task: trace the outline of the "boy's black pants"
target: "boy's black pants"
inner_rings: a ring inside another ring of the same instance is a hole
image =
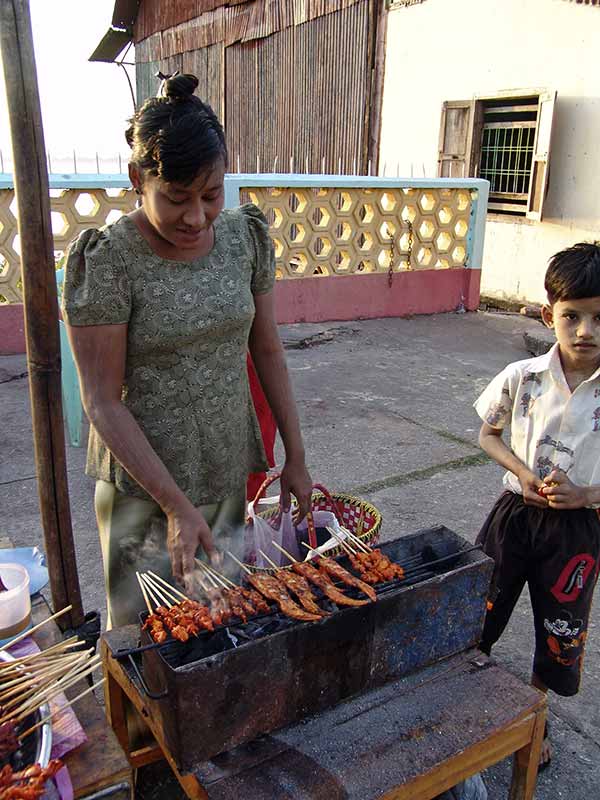
[[[488,653],[505,628],[525,583],[529,586],[535,626],[535,653],[533,671],[551,689],[562,696],[571,696],[578,692],[592,597],[600,566],[600,520],[597,511],[588,508],[566,511],[524,505],[522,496],[508,491],[499,498],[480,531],[477,541],[495,562],[490,599],[493,604],[486,617],[480,649]]]

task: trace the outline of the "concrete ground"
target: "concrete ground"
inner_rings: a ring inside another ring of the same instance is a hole
[[[383,512],[383,538],[391,538],[442,522],[472,542],[501,488],[501,470],[482,455],[477,445],[478,420],[471,406],[475,397],[501,368],[511,361],[528,357],[522,334],[544,337],[540,323],[515,315],[477,313],[283,327],[282,332],[301,416],[309,465],[314,479],[335,490],[357,494],[373,502]],[[599,608],[592,614],[583,685],[577,698],[549,697],[555,755],[551,767],[540,775],[536,797],[541,800],[559,797],[587,800],[598,797],[600,782],[600,705],[595,701],[600,669]],[[42,543],[37,500],[25,357],[0,357],[0,405],[2,416],[0,479],[0,537],[9,535],[16,546]],[[93,483],[83,475],[84,449],[68,448],[70,494],[81,584],[86,610],[104,607],[99,549],[92,509]],[[493,654],[522,680],[529,680],[533,637],[528,596],[523,596],[508,628]],[[156,768],[149,770],[137,795],[146,798],[179,798],[179,790]],[[511,774],[508,760],[488,770],[485,776],[490,800],[505,800]]]

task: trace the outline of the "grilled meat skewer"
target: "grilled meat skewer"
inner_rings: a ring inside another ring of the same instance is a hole
[[[296,596],[304,609],[311,613],[317,614],[321,616],[326,616],[330,613],[322,610],[317,603],[317,599],[314,595],[307,580],[302,575],[286,570],[277,570],[276,576],[285,587]]]
[[[283,613],[290,618],[305,621],[317,621],[323,618],[319,615],[308,612],[299,607],[292,599],[288,593],[286,587],[282,584],[272,575],[252,573],[246,576],[247,581],[258,591],[265,597],[275,601]]]
[[[356,577],[343,568],[338,562],[331,558],[327,557],[321,557],[318,562],[320,570],[330,576],[350,586],[357,588],[369,597],[372,601],[376,601],[377,596],[373,588],[362,580]]]
[[[307,562],[294,562],[292,566],[293,571],[304,577],[310,582],[319,587],[327,597],[338,605],[347,606],[361,606],[367,604],[369,600],[358,600],[350,598],[345,595],[335,587],[328,576],[314,567],[313,565]]]
[[[261,594],[254,589],[246,587],[239,587],[239,589],[242,594],[254,607],[257,613],[263,614],[266,613],[271,613],[271,609],[264,599]]]

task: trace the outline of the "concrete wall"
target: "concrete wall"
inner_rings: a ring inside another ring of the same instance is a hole
[[[549,188],[542,223],[488,214],[481,286],[481,294],[539,302],[544,301],[543,278],[548,258],[558,250],[577,241],[600,238],[600,161],[597,156],[600,131],[600,8],[555,0],[426,0],[421,4],[389,12],[381,144],[381,169],[386,161],[388,173],[419,177],[436,175],[441,104],[445,100],[462,100],[510,89],[548,88],[558,90],[553,138]]]

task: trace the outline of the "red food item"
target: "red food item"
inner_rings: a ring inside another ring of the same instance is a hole
[[[315,568],[313,565],[306,562],[295,562],[291,567],[296,573],[304,576],[307,580],[320,588],[327,597],[338,605],[347,606],[361,606],[366,604],[370,601],[364,600],[358,600],[348,597],[335,587],[327,575]]]
[[[362,593],[367,595],[372,601],[376,601],[377,597],[374,589],[365,582],[354,576],[345,569],[333,559],[326,557],[321,557],[318,562],[320,570],[340,581],[346,584],[359,589]]]
[[[247,581],[258,591],[265,597],[275,601],[283,613],[290,618],[305,621],[317,621],[321,619],[320,615],[310,613],[302,609],[292,600],[285,587],[273,575],[259,574],[254,573],[247,576]]]

